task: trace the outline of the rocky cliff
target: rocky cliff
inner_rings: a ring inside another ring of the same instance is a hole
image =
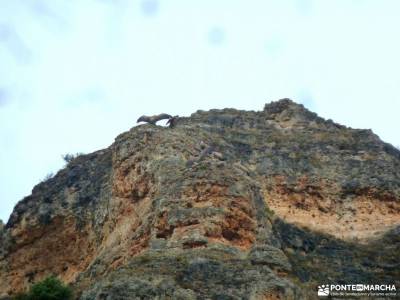
[[[109,148],[75,158],[52,178],[35,186],[31,194],[17,204],[7,224],[0,228],[0,295],[15,294],[52,273],[73,286],[77,298],[86,299],[315,299],[317,284],[396,284],[400,289],[400,152],[389,144],[382,142],[372,131],[351,129],[320,117],[288,99],[266,104],[262,111],[242,111],[231,109],[199,111],[186,118],[179,118],[174,128],[146,125],[137,126],[118,136]]]

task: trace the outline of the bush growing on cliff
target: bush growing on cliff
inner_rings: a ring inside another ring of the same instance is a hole
[[[45,182],[54,177],[54,173],[51,172],[47,174],[42,181],[43,182]]]
[[[63,160],[67,163],[70,163],[75,157],[75,155],[68,153],[64,155],[62,155]]]
[[[75,159],[79,156],[83,155],[83,153],[79,153],[81,152],[74,154],[68,153],[64,155],[62,155],[63,160],[68,164],[69,163]]]
[[[71,288],[65,285],[58,279],[52,276],[50,276],[42,281],[35,284],[30,288],[29,292],[25,294],[20,294],[13,299],[18,300],[68,300],[72,299],[72,292]]]

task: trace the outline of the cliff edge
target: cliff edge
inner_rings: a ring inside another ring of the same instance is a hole
[[[371,130],[352,129],[321,118],[287,98],[264,105],[264,110],[255,112],[231,109],[199,111],[186,118],[179,118],[174,128],[140,125],[118,136],[109,148],[86,155],[78,156],[52,178],[35,186],[31,194],[17,204],[7,224],[0,226],[0,295],[6,296],[25,290],[33,283],[53,274],[73,286],[77,299],[237,299],[317,299],[316,287],[322,284],[395,284],[400,289],[400,151],[379,139]]]

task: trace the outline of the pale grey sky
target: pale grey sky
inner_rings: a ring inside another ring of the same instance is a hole
[[[400,98],[397,90],[400,84],[400,1],[391,0],[224,0],[214,1],[160,0],[68,1],[0,0],[0,218],[6,221],[14,205],[25,196],[30,194],[32,188],[48,174],[63,168],[62,153],[91,152],[110,145],[116,135],[133,127],[139,115],[166,112],[172,114],[187,115],[199,109],[234,107],[240,109],[261,110],[266,102],[287,97],[299,102],[324,117],[355,128],[370,128],[385,141],[400,146],[399,125]]]

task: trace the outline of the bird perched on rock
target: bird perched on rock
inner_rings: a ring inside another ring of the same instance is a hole
[[[176,116],[174,116],[168,119],[170,120],[167,121],[167,125],[168,124],[170,128],[174,128],[176,124],[179,117],[177,114]]]
[[[150,124],[156,125],[156,121],[157,122],[164,119],[171,119],[172,117],[172,116],[168,114],[162,113],[162,114],[150,116],[146,116],[144,115],[140,117],[137,121],[137,123],[142,122],[146,122]]]

